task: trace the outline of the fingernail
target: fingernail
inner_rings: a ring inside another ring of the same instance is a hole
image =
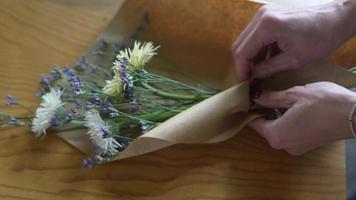
[[[261,96],[262,90],[261,91],[260,86],[261,80],[259,79],[255,79],[251,82],[250,93],[250,97],[253,99],[257,99]]]
[[[262,93],[262,90],[258,89],[253,93],[252,98],[255,99],[261,98],[260,97]]]

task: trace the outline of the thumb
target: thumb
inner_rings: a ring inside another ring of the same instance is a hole
[[[274,127],[275,121],[277,120],[267,120],[264,118],[257,118],[249,123],[249,124],[261,137],[265,138],[271,147],[275,149],[282,149],[279,138],[278,139],[277,133]]]
[[[252,75],[252,79],[259,78],[264,78],[272,75],[278,72],[284,71],[286,70],[295,69],[299,67],[299,63],[301,63],[290,53],[283,53],[282,51],[282,53],[275,56],[267,60],[265,60],[261,62],[254,66],[254,67],[251,74]]]

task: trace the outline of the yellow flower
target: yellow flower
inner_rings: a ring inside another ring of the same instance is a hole
[[[123,88],[123,84],[121,79],[120,76],[116,75],[112,80],[106,80],[106,84],[103,89],[103,92],[108,95],[114,96],[118,96],[120,95]]]
[[[117,56],[117,61],[114,62],[114,68],[119,69],[120,61],[126,60],[131,68],[131,69],[136,70],[140,69],[146,65],[155,54],[156,56],[156,51],[159,47],[160,46],[154,47],[151,42],[146,42],[142,43],[136,40],[132,49],[127,49],[120,51],[120,52]]]

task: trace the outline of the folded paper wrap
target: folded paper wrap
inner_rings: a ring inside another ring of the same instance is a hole
[[[143,0],[123,2],[120,10],[104,33],[99,36],[98,41],[104,41],[108,43],[108,52],[114,48],[115,43],[122,41],[142,22],[142,17],[147,13],[149,17],[149,23],[141,37],[154,41],[162,46],[159,53],[167,56],[183,70],[190,72],[214,87],[226,90],[198,104],[160,124],[155,128],[134,140],[116,159],[121,159],[143,154],[179,143],[212,143],[227,140],[236,134],[252,120],[260,115],[255,112],[250,112],[249,83],[245,82],[236,85],[234,78],[233,61],[230,54],[230,45],[236,36],[248,22],[251,17],[243,11],[237,12],[241,7],[256,11],[257,5],[244,1],[186,0],[179,1]],[[298,85],[319,81],[331,81],[347,87],[356,86],[356,76],[326,61],[321,61],[296,71],[280,73],[264,81],[261,86],[263,89],[278,90]],[[91,145],[85,129],[57,133],[57,135],[87,154],[92,152]],[[87,56],[90,61],[96,64],[111,64],[113,55],[96,56],[89,52]],[[155,67],[163,65],[160,61],[152,61]],[[177,78],[175,74],[164,74]]]

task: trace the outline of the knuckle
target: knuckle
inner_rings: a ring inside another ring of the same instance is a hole
[[[304,154],[305,152],[300,150],[292,149],[286,149],[286,152],[291,155],[294,156],[300,156]]]
[[[234,50],[233,55],[235,59],[243,59],[243,53],[241,49],[242,48],[238,48]]]
[[[278,149],[276,150],[283,149],[283,144],[282,142],[276,134],[271,135],[274,136],[267,139],[267,140],[269,144],[273,149]]]
[[[268,9],[267,5],[263,5],[265,6],[260,7],[257,12],[256,14],[261,16],[262,15],[268,11]]]
[[[270,141],[269,144],[272,148],[278,150],[282,149],[282,145],[278,142],[274,141]]]
[[[279,16],[275,13],[268,11],[267,11],[262,15],[261,19],[262,25],[268,26],[269,27],[273,25],[276,25],[281,24],[282,21],[281,20]]]
[[[237,50],[238,44],[239,44],[237,38],[236,41],[232,44],[230,49],[233,55],[234,55],[236,50]]]
[[[291,88],[286,91],[286,95],[289,96],[299,96],[304,90],[304,86],[295,86]]]

